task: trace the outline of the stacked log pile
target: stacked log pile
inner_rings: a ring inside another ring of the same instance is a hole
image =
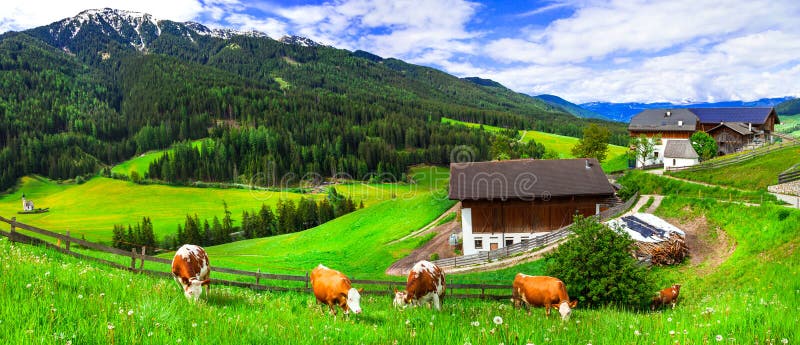
[[[677,264],[683,262],[684,258],[689,254],[689,250],[686,244],[684,237],[676,233],[671,233],[669,239],[665,241],[656,243],[646,242],[635,242],[634,256],[641,260],[643,259],[649,261],[653,265],[661,266]]]

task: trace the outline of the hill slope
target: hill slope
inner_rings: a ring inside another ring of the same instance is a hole
[[[599,113],[586,109],[576,104],[570,102],[560,97],[554,95],[542,94],[534,97],[554,106],[562,108],[565,111],[578,117],[585,118],[608,119],[603,115]]]

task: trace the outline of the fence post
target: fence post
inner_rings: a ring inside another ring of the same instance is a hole
[[[136,254],[137,256],[136,250],[135,248],[131,248],[131,262],[130,267],[131,271],[135,271],[136,270],[135,266],[136,260]]]
[[[65,245],[66,252],[69,253],[70,251],[70,242],[71,244],[70,237],[70,231],[68,230],[66,230],[66,237],[67,237]]]
[[[306,290],[309,289],[309,274],[310,273],[306,272],[305,277],[305,288]]]
[[[260,278],[261,272],[260,267],[258,270],[257,268],[256,277],[256,284],[257,286],[260,285]]]
[[[140,265],[140,270],[143,270],[143,266],[145,261],[146,250],[146,246],[142,246],[141,251],[141,255],[140,260],[141,258]]]
[[[485,299],[485,287],[482,287],[481,290],[481,299]]]
[[[11,218],[10,229],[9,239],[13,244],[16,236],[15,233],[16,221],[16,217],[13,217]]]
[[[459,267],[457,265],[457,257],[459,256],[455,256],[453,259],[454,263],[455,264],[453,264],[455,268]]]

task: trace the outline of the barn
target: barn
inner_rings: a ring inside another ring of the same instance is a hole
[[[497,249],[545,234],[571,224],[575,214],[594,215],[618,203],[614,190],[596,159],[535,160],[531,159],[483,162],[450,163],[449,199],[461,201],[462,238],[464,255]]]

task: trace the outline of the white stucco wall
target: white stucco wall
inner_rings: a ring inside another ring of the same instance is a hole
[[[664,168],[666,169],[675,167],[679,167],[692,166],[698,164],[700,160],[696,159],[676,158],[665,157],[664,162]],[[673,163],[674,160],[674,165]]]
[[[462,208],[461,211],[462,235],[462,248],[464,255],[467,255],[477,253],[474,246],[474,239],[472,231],[472,225],[471,208]]]
[[[663,155],[666,144],[669,139],[662,139],[660,145],[654,145],[654,156],[657,152],[657,156],[653,159],[648,159],[644,165],[650,165],[659,164],[663,162]],[[639,158],[636,161],[636,167],[642,167],[642,162]],[[648,138],[652,142],[653,138]]]

